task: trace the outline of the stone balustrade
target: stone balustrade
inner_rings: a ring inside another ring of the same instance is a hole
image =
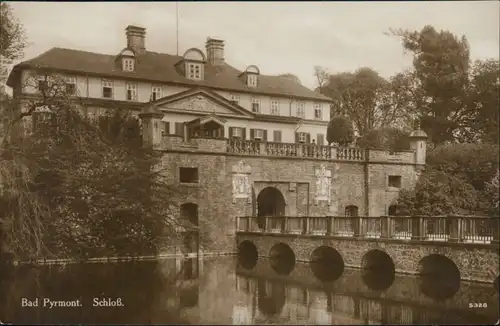
[[[411,216],[352,217],[338,216],[306,217],[307,216],[297,217],[286,216],[280,217],[261,217],[246,216],[237,218],[237,232],[251,232],[305,235],[312,236],[375,238],[414,241],[444,241],[466,243],[499,244],[499,217],[459,216]]]
[[[368,149],[353,147],[339,147],[313,144],[295,143],[268,142],[237,139],[218,139],[197,137],[186,140],[182,136],[174,135],[164,135],[162,139],[160,147],[164,150],[182,150],[212,152],[223,152],[238,155],[280,157],[292,157],[323,160],[336,160],[365,162],[369,161],[376,162],[387,162],[410,163],[414,162],[414,151],[391,152],[374,149]]]

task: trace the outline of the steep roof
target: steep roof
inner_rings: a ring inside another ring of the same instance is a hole
[[[134,72],[123,71],[116,64],[117,55],[110,55],[63,48],[53,48],[32,59],[23,62],[15,66],[9,78],[8,86],[12,86],[11,79],[15,72],[25,68],[42,68],[66,71],[85,74],[92,74],[109,77],[146,80],[153,82],[179,84],[190,86],[204,86],[216,89],[261,94],[288,96],[330,101],[331,99],[321,94],[311,90],[290,78],[277,76],[260,75],[257,87],[251,89],[239,76],[242,72],[226,63],[216,66],[206,63],[205,74],[205,80],[201,81],[190,80],[182,75],[175,66],[184,58],[180,56],[146,51],[138,57]]]

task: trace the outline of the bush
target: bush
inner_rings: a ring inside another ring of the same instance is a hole
[[[338,143],[339,145],[346,146],[354,140],[354,133],[353,129],[352,122],[346,118],[342,116],[337,116],[332,119],[329,123],[327,129],[327,135],[326,137],[329,144],[334,143]]]

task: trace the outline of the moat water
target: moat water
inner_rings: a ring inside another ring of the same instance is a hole
[[[123,324],[351,324],[493,324],[499,319],[499,298],[497,290],[492,284],[454,283],[448,280],[385,274],[346,269],[330,278],[324,276],[335,272],[305,263],[297,263],[291,268],[279,268],[271,261],[261,258],[255,263],[245,263],[234,256],[202,259],[168,259],[153,261],[75,264],[44,266],[21,266],[9,271],[2,271],[0,290],[0,322],[19,324],[58,324],[81,323]]]

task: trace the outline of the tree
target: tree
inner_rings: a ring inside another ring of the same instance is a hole
[[[353,73],[342,73],[331,75],[328,80],[319,90],[322,94],[333,99],[336,107],[336,114],[345,115],[353,122],[355,130],[360,136],[369,130],[374,128],[377,124],[376,117],[382,115],[377,112],[388,107],[386,106],[380,106],[379,97],[380,92],[387,86],[387,82],[376,72],[370,68],[361,68]]]
[[[317,90],[320,90],[327,82],[329,78],[329,74],[327,69],[323,67],[319,66],[315,66],[314,69],[314,76],[316,77],[317,83]]]
[[[413,64],[415,80],[414,91],[420,98],[417,109],[420,126],[429,136],[431,141],[436,144],[440,144],[454,140],[458,138],[466,139],[470,137],[467,123],[470,119],[473,112],[466,107],[467,92],[469,81],[469,46],[465,36],[458,38],[448,31],[437,31],[431,26],[426,26],[420,31],[392,30],[392,33],[402,39],[404,49],[413,54]]]
[[[0,83],[3,84],[7,76],[7,64],[14,60],[22,58],[24,54],[24,50],[27,45],[26,33],[22,25],[14,15],[10,4],[1,1],[0,6]]]
[[[469,111],[474,113],[469,120],[469,124],[475,136],[474,140],[498,144],[500,139],[499,130],[499,114],[500,110],[499,106],[500,100],[500,63],[498,59],[489,59],[491,60],[476,61],[472,68],[468,102]]]
[[[357,140],[357,146],[365,148],[373,148],[386,150],[391,151],[409,150],[409,144],[408,133],[398,129],[394,128],[382,128],[380,129],[375,129],[371,130],[365,134]]]
[[[326,137],[329,144],[333,143],[337,143],[343,146],[346,146],[354,140],[354,134],[351,122],[347,118],[340,116],[333,118],[329,123],[327,129],[327,135]]]
[[[279,77],[283,77],[291,80],[299,84],[301,84],[301,82],[299,78],[295,75],[290,73],[287,73],[279,75]]]

